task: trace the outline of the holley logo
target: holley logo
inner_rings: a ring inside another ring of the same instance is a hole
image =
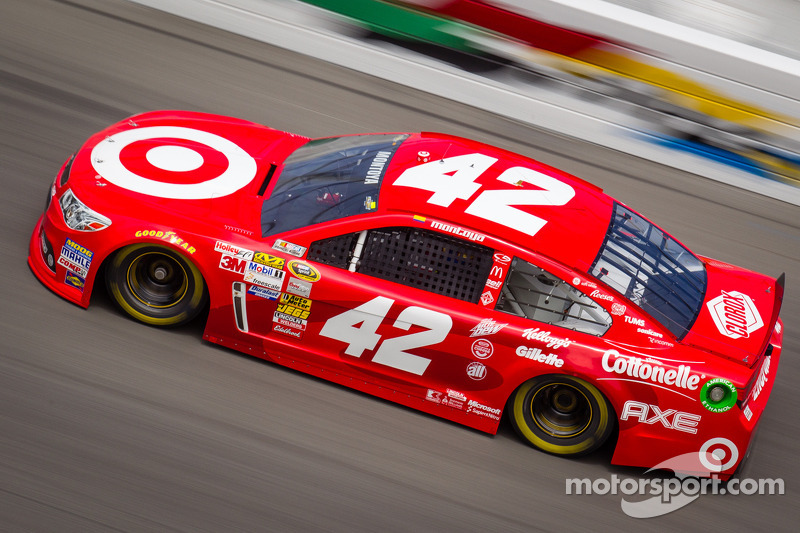
[[[751,333],[759,329],[764,325],[761,317],[755,305],[750,297],[737,291],[730,292],[722,291],[721,295],[708,302],[707,306],[714,322],[721,334],[734,339],[749,337]]]

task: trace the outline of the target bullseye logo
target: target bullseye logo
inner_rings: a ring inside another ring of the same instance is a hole
[[[148,162],[154,166],[168,171],[179,172],[186,172],[194,170],[202,166],[204,159],[200,153],[190,148],[172,145],[154,147],[147,152],[145,156]]]
[[[710,472],[722,472],[730,468],[735,465],[739,457],[738,447],[729,439],[719,437],[707,440],[701,447],[699,453],[699,459],[702,465]]]
[[[247,185],[256,177],[257,162],[244,150],[233,142],[218,135],[192,128],[169,126],[155,126],[127,130],[110,136],[95,146],[92,152],[92,164],[97,173],[112,184],[136,192],[156,197],[176,199],[205,199],[229,195]]]

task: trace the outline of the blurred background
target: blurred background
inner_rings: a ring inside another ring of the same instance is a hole
[[[391,1],[365,0],[3,0],[0,4],[0,172],[4,200],[0,224],[0,531],[437,531],[631,531],[652,526],[664,531],[725,530],[796,531],[800,405],[794,388],[800,377],[800,303],[795,286],[800,276],[800,218],[798,214],[798,130],[800,90],[796,31],[800,7],[795,0],[681,0]],[[785,479],[786,495],[705,496],[668,515],[643,521],[624,515],[619,494],[581,496],[565,494],[566,478],[645,479],[654,474],[610,464],[613,442],[590,457],[567,461],[522,445],[506,420],[493,437],[203,342],[201,322],[174,330],[155,330],[118,314],[100,286],[87,311],[66,303],[40,285],[25,265],[30,235],[58,167],[89,135],[127,116],[151,109],[188,109],[236,116],[310,137],[376,131],[440,131],[472,138],[530,156],[590,181],[662,226],[696,252],[775,276],[787,272],[784,353],[770,400],[742,477]]]

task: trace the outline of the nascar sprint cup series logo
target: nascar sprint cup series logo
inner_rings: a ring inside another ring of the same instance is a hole
[[[764,325],[761,317],[754,303],[750,297],[737,291],[728,292],[722,291],[721,295],[708,302],[707,306],[714,322],[721,334],[733,339],[746,338]]]

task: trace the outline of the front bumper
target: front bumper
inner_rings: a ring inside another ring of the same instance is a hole
[[[81,238],[70,234],[65,228],[60,228],[49,219],[54,208],[51,207],[40,217],[32,233],[29,245],[28,264],[34,274],[46,287],[65,299],[86,309],[90,303],[91,288],[98,270],[97,266],[93,261],[85,277],[58,262],[63,246],[67,239],[75,240]],[[42,234],[50,244],[53,263],[52,270],[48,264],[42,244]]]

